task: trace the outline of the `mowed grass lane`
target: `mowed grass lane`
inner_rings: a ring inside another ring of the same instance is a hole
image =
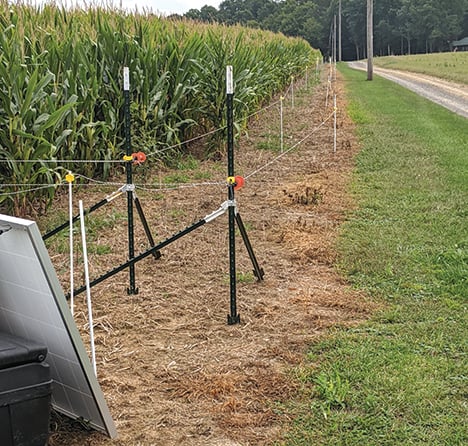
[[[339,239],[340,268],[354,286],[364,290],[381,307],[367,323],[351,329],[337,328],[312,346],[304,364],[295,374],[303,386],[302,398],[287,409],[297,420],[284,445],[389,445],[441,445],[452,446],[468,444],[467,358],[468,232],[468,121],[378,76],[369,83],[364,73],[340,66],[346,80],[350,114],[356,124],[363,151],[357,156],[353,188],[357,209],[350,214]]]

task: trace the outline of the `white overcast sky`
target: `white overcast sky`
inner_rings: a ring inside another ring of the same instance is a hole
[[[206,4],[217,8],[222,1],[223,0],[63,0],[59,1],[47,0],[35,0],[39,3],[45,2],[69,5],[72,4],[82,6],[88,4],[100,4],[107,5],[111,3],[133,11],[137,8],[141,11],[146,9],[150,9],[154,12],[158,12],[167,15],[173,13],[183,14],[192,9],[199,9]]]
[[[147,8],[151,8],[153,11],[167,14],[174,13],[182,14],[193,8],[195,9],[199,9],[205,5],[213,6],[217,8],[222,0],[152,0],[122,0],[123,8],[135,9],[136,5],[140,9]],[[114,2],[120,2],[120,0],[114,0]]]

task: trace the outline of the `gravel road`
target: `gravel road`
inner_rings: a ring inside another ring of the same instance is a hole
[[[454,112],[468,119],[468,86],[466,85],[449,82],[433,77],[416,73],[385,69],[374,66],[374,73],[397,83],[436,103],[437,103]],[[348,64],[351,68],[363,70],[367,70],[367,64],[364,62],[349,62]]]

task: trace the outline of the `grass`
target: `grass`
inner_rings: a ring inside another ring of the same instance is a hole
[[[108,230],[114,227],[127,219],[127,215],[109,208],[106,214],[98,213],[89,214],[85,216],[86,234],[89,254],[104,255],[112,253],[112,248],[108,245],[104,245],[99,242],[101,232]],[[54,236],[46,241],[46,246],[51,250],[61,254],[68,254],[70,250],[69,243],[69,229],[67,225],[65,229],[59,232]],[[44,218],[47,220],[47,227],[51,230],[59,226],[63,223],[68,221],[69,215],[62,211],[58,211],[52,215],[48,215]],[[81,239],[80,224],[79,221],[74,223],[74,236],[79,238],[79,242],[74,240],[81,245]],[[43,222],[39,222],[41,227]]]
[[[212,172],[208,171],[202,170],[202,165],[200,161],[191,155],[182,156],[175,164],[176,170],[186,172],[191,172],[191,176],[192,176],[194,180],[208,180],[212,178]],[[174,183],[182,182],[181,183],[187,182],[187,176],[179,172],[178,176],[186,177],[181,180],[176,178],[176,180]],[[169,183],[173,182],[169,177]]]
[[[382,308],[366,323],[354,328],[337,328],[311,348],[300,374],[304,397],[290,408],[297,420],[284,445],[389,445],[441,445],[452,446],[468,444],[467,358],[468,234],[468,158],[467,121],[380,77],[368,83],[362,73],[340,67],[347,81],[349,112],[356,124],[363,148],[357,159],[353,188],[358,207],[349,217],[339,240],[340,268],[355,286],[366,291]]]
[[[378,57],[374,59],[375,66],[392,69],[411,71],[433,76],[451,81],[468,84],[468,52],[452,52],[450,53],[442,53],[424,54],[401,56],[394,56]]]
[[[241,284],[250,284],[256,282],[257,279],[255,277],[253,272],[251,271],[243,272],[245,271],[236,271],[236,283]],[[224,285],[225,284],[229,284],[230,282],[230,276],[226,275],[223,280]]]
[[[190,181],[190,177],[188,175],[181,172],[175,172],[164,177],[164,183],[169,185],[174,184],[180,184],[187,183]]]
[[[271,151],[275,153],[280,153],[281,151],[281,143],[279,138],[275,136],[272,137],[268,136],[266,140],[258,142],[255,147],[259,150],[267,150]]]

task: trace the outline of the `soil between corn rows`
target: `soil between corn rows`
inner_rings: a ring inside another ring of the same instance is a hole
[[[343,88],[339,76],[327,98],[327,82],[298,89],[293,109],[289,98],[285,100],[285,148],[291,147],[313,132],[312,136],[275,162],[267,164],[279,154],[264,148],[270,144],[278,144],[279,112],[275,105],[251,120],[247,134],[241,137],[235,156],[236,174],[246,177],[260,167],[267,166],[248,178],[243,189],[236,193],[237,205],[259,263],[265,272],[264,281],[257,282],[253,276],[251,263],[241,238],[237,235],[238,307],[242,323],[228,326],[229,300],[228,221],[226,214],[164,248],[160,259],[148,258],[136,265],[138,295],[127,295],[128,274],[122,273],[92,289],[98,377],[119,433],[118,440],[111,440],[57,414],[53,415],[49,445],[129,446],[133,445],[224,446],[270,445],[281,438],[292,421],[283,404],[297,396],[298,389],[291,372],[300,364],[309,346],[331,326],[355,324],[368,316],[370,305],[365,296],[351,289],[335,269],[334,244],[341,224],[352,207],[348,186],[357,148],[352,126],[345,113]],[[162,240],[217,209],[228,198],[226,185],[207,185],[166,191],[136,190],[156,240]],[[111,252],[90,257],[90,276],[96,277],[126,260],[126,201],[122,199],[112,202],[90,218],[105,221],[93,238],[93,244]],[[146,167],[135,168],[135,183],[155,184],[169,171]],[[84,294],[76,297],[75,318],[87,346],[87,314]],[[113,190],[109,189],[84,188],[76,194],[89,207]],[[225,162],[202,162],[197,168],[211,174],[211,180],[225,181]],[[50,253],[66,290],[68,286],[67,254]],[[147,246],[144,231],[136,216],[136,252],[142,252]],[[333,153],[333,92],[337,92],[337,152]],[[61,196],[54,207],[66,212],[67,196]]]

